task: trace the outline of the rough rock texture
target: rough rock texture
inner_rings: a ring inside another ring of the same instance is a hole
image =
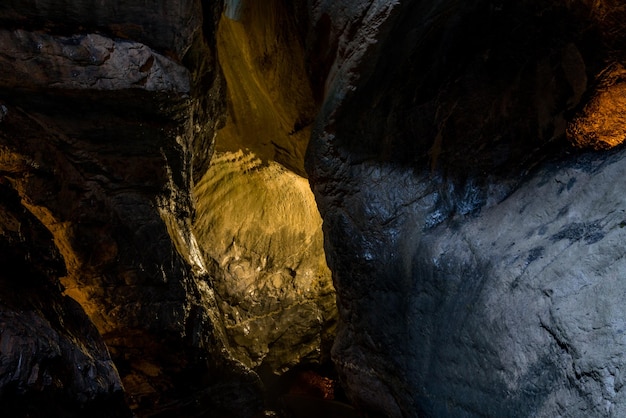
[[[307,180],[273,162],[264,165],[255,155],[239,153],[223,153],[213,159],[210,170],[196,186],[197,212],[194,228],[212,276],[212,281],[227,330],[230,350],[236,358],[249,367],[262,371],[281,373],[296,365],[326,362],[334,335],[333,330],[337,317],[335,295],[330,273],[325,260],[320,216]]]
[[[156,0],[149,3],[117,0],[103,2],[99,0],[58,1],[54,0],[6,0],[0,6],[0,20],[2,28],[23,28],[29,30],[42,30],[62,34],[103,32],[110,37],[132,40],[149,46],[168,55],[176,61],[182,60],[192,43],[203,23],[203,16],[201,2],[194,0]],[[214,7],[206,4],[205,10]]]
[[[607,149],[622,144],[626,138],[626,70],[621,63],[614,63],[602,72],[598,77],[598,85],[594,91],[593,95],[580,113],[580,115],[569,124],[567,132],[570,141],[575,145],[581,147],[592,147],[596,149]]]
[[[62,37],[17,30],[12,32],[4,31],[0,32],[0,43],[7,46],[1,61],[2,69],[0,76],[5,86],[14,86],[19,84],[22,89],[33,89],[42,88],[116,90],[127,89],[139,86],[148,91],[157,91],[190,92],[190,81],[188,71],[182,66],[153,51],[144,44],[127,41],[118,41],[96,34],[91,34]]]
[[[311,2],[312,32],[308,39],[309,61],[316,62],[312,75],[326,94],[309,146],[307,168],[324,222],[327,256],[337,290],[340,324],[332,355],[354,402],[373,416],[434,417],[553,417],[622,416],[626,407],[623,389],[624,313],[621,300],[624,291],[624,200],[621,195],[625,156],[623,148],[588,155],[573,147],[605,148],[623,141],[621,67],[625,57],[623,4],[609,1],[427,1]]]
[[[80,416],[94,410],[100,415],[175,416],[221,416],[249,418],[263,412],[266,384],[296,365],[328,362],[336,317],[335,296],[323,253],[321,222],[307,180],[272,161],[276,160],[302,175],[304,154],[314,114],[313,96],[305,72],[303,47],[289,4],[279,1],[266,4],[190,0],[141,2],[77,0],[69,1],[5,1],[0,7],[0,184],[11,199],[10,213],[0,221],[7,247],[16,242],[4,259],[8,272],[15,263],[38,285],[27,289],[15,283],[17,278],[6,273],[0,280],[0,412],[10,405],[23,416],[36,416],[56,407],[57,416]],[[245,158],[219,159],[206,176],[216,142],[221,149],[257,149],[267,164]],[[44,247],[42,260],[30,250]],[[32,229],[37,231],[29,241],[22,238]],[[42,270],[30,274],[30,263]],[[23,298],[23,304],[4,301]]]
[[[1,204],[0,215],[3,224],[0,230],[1,259],[0,340],[0,396],[2,413],[7,416],[22,417],[67,416],[85,414],[102,417],[111,416],[130,416],[130,411],[124,405],[121,380],[102,338],[79,305],[72,299],[61,294],[59,277],[66,274],[62,258],[54,245],[52,236],[36,218],[21,206],[18,195],[3,183],[0,187]],[[48,405],[42,410],[41,405]]]
[[[282,169],[272,159],[303,175],[302,153],[317,103],[321,106],[313,126],[306,167],[323,220],[326,254],[336,287],[340,321],[332,355],[350,399],[368,416],[413,417],[577,417],[626,415],[624,392],[624,250],[626,207],[620,188],[624,174],[624,67],[626,60],[626,7],[617,0],[463,0],[247,1],[156,0],[151,2],[10,0],[0,3],[0,197],[0,407],[22,415],[92,416],[205,416],[252,417],[263,412],[263,386],[258,373],[278,374],[298,361],[319,361],[332,324],[332,294],[320,254],[319,221],[295,223],[313,217],[310,195],[301,194],[306,180]],[[322,410],[357,414],[352,408],[303,400],[293,393],[284,399],[287,409],[305,416]],[[264,161],[262,165],[243,153],[219,158],[207,173],[216,138],[222,151],[250,148]],[[311,243],[292,259],[283,250],[294,243]],[[290,202],[264,199],[279,188]],[[290,228],[273,226],[275,216],[276,211]],[[293,342],[299,345],[282,357]]]
[[[0,35],[1,74],[0,79],[0,168],[4,187],[10,189],[30,217],[34,217],[50,235],[35,235],[32,246],[51,246],[58,254],[59,270],[42,274],[52,285],[59,280],[62,287],[39,293],[23,307],[9,305],[3,320],[2,365],[8,387],[2,394],[0,405],[8,405],[16,389],[27,399],[39,399],[34,408],[41,412],[55,407],[57,392],[68,399],[67,416],[82,415],[81,409],[98,400],[112,406],[111,415],[132,409],[139,415],[177,413],[188,416],[211,411],[219,415],[250,417],[263,408],[259,378],[225,352],[224,330],[209,279],[190,226],[193,213],[191,190],[193,172],[207,166],[212,152],[211,142],[223,115],[223,84],[216,64],[214,32],[222,7],[208,4],[203,10],[199,1],[165,1],[152,3],[154,10],[126,2],[2,2],[0,20],[6,24]],[[18,343],[32,348],[33,358],[15,364]],[[32,262],[27,245],[14,248],[14,257],[27,265]],[[29,231],[35,222],[19,216],[11,226],[16,231]],[[80,304],[104,339],[112,358],[92,325],[68,295]],[[122,384],[126,393],[126,404],[109,402],[117,398]],[[5,276],[2,283],[9,285],[16,277]],[[31,328],[19,323],[29,317]]]

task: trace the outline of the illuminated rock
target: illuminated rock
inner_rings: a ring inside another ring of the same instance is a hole
[[[228,118],[224,127],[217,133],[216,150],[236,152],[240,149],[249,150],[265,161],[272,160],[305,177],[304,156],[310,135],[310,129],[315,117],[316,107],[310,85],[299,27],[291,8],[296,6],[286,7],[281,0],[272,0],[261,3],[250,1],[240,2],[236,1],[228,2],[227,15],[220,22],[217,34],[218,55],[227,85]],[[228,17],[228,10],[235,7],[239,10],[237,21]]]
[[[576,146],[581,148],[608,149],[622,144],[626,139],[626,70],[621,64],[616,64],[604,70],[599,78],[598,86],[593,95],[581,111],[580,115],[572,121],[568,127],[568,138]]]
[[[264,164],[252,154],[224,153],[214,158],[210,169],[195,189],[197,211],[194,230],[212,273],[212,282],[224,319],[231,350],[236,358],[251,368],[264,368],[277,373],[287,370],[296,364],[325,361],[334,336],[332,331],[336,318],[335,295],[330,273],[325,260],[320,216],[307,180],[273,162]]]
[[[130,408],[138,415],[178,408],[184,416],[208,410],[218,414],[248,417],[263,409],[259,377],[227,354],[222,320],[191,227],[192,206],[191,189],[194,173],[199,176],[211,157],[214,134],[224,111],[223,83],[216,63],[214,34],[210,32],[211,19],[219,20],[219,11],[207,6],[207,16],[202,15],[200,1],[163,1],[150,11],[127,2],[106,3],[89,1],[64,4],[26,1],[0,4],[0,21],[9,23],[0,35],[2,119],[0,133],[2,183],[19,196],[19,203],[52,235],[53,246],[61,255],[66,272],[49,278],[60,281],[59,294],[43,300],[43,313],[8,316],[4,329],[18,335],[11,341],[24,341],[25,353],[35,358],[21,364],[37,365],[37,356],[60,364],[62,388],[69,388],[67,417],[80,409],[87,393],[121,412]],[[30,384],[38,378],[36,373],[17,373],[5,383],[21,388],[39,412],[53,406],[58,384]],[[25,318],[53,324],[34,333],[18,323]],[[74,315],[48,314],[44,309],[55,304],[79,312]],[[41,262],[28,256],[27,249],[14,255],[26,264]],[[8,374],[14,366],[16,347],[5,347],[10,359]],[[112,403],[122,385],[125,391],[125,403]],[[13,393],[5,386],[0,405],[8,403]],[[91,322],[63,296],[77,300]],[[26,235],[31,228],[26,222],[14,227]],[[58,346],[42,351],[38,348],[58,339]],[[76,315],[84,324],[69,323]],[[85,333],[85,342],[73,336]],[[109,354],[116,367],[106,363]]]

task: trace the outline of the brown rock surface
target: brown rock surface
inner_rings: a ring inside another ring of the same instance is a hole
[[[304,157],[316,111],[316,106],[311,89],[305,62],[304,49],[297,20],[292,9],[297,6],[283,0],[271,0],[263,2],[246,1],[238,2],[237,13],[230,18],[228,12],[220,22],[217,34],[217,44],[220,61],[228,87],[228,117],[224,128],[219,131],[216,140],[218,150],[227,151],[249,150],[265,161],[275,161],[302,176],[306,176],[304,168]]]
[[[603,71],[598,78],[598,85],[593,94],[575,119],[568,126],[568,138],[576,147],[599,149],[608,149],[622,144],[626,139],[626,69],[620,64],[613,64]]]

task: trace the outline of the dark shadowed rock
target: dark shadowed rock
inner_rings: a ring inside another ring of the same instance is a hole
[[[78,417],[87,414],[100,417],[127,417],[131,415],[123,399],[122,383],[104,341],[81,307],[73,299],[62,295],[59,277],[67,273],[62,258],[54,245],[53,237],[35,217],[21,206],[18,195],[3,183],[0,187],[1,204],[0,213],[2,224],[0,230],[1,264],[0,331],[0,410],[7,416],[22,417],[65,416]]]
[[[62,37],[16,30],[12,32],[6,31],[0,32],[0,44],[4,46],[0,76],[3,88],[17,86],[29,90],[46,88],[65,89],[122,90],[138,87],[150,91],[189,93],[191,80],[187,69],[180,65],[155,52],[145,45],[135,42],[115,40],[96,34],[91,34]]]
[[[110,37],[130,40],[147,45],[160,52],[168,55],[176,61],[182,60],[203,23],[202,4],[197,0],[160,0],[147,3],[118,0],[104,2],[97,0],[76,0],[69,2],[61,2],[54,0],[7,0],[0,5],[0,21],[5,28],[22,28],[28,30],[43,30],[56,34],[67,35],[95,33],[101,32]]]

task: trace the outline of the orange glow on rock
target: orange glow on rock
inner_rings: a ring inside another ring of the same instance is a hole
[[[567,131],[568,140],[575,146],[581,148],[589,148],[599,150],[612,148],[623,143],[626,138],[626,70],[620,64],[608,69],[601,76],[602,84],[597,88],[595,93],[580,113],[569,125]]]

